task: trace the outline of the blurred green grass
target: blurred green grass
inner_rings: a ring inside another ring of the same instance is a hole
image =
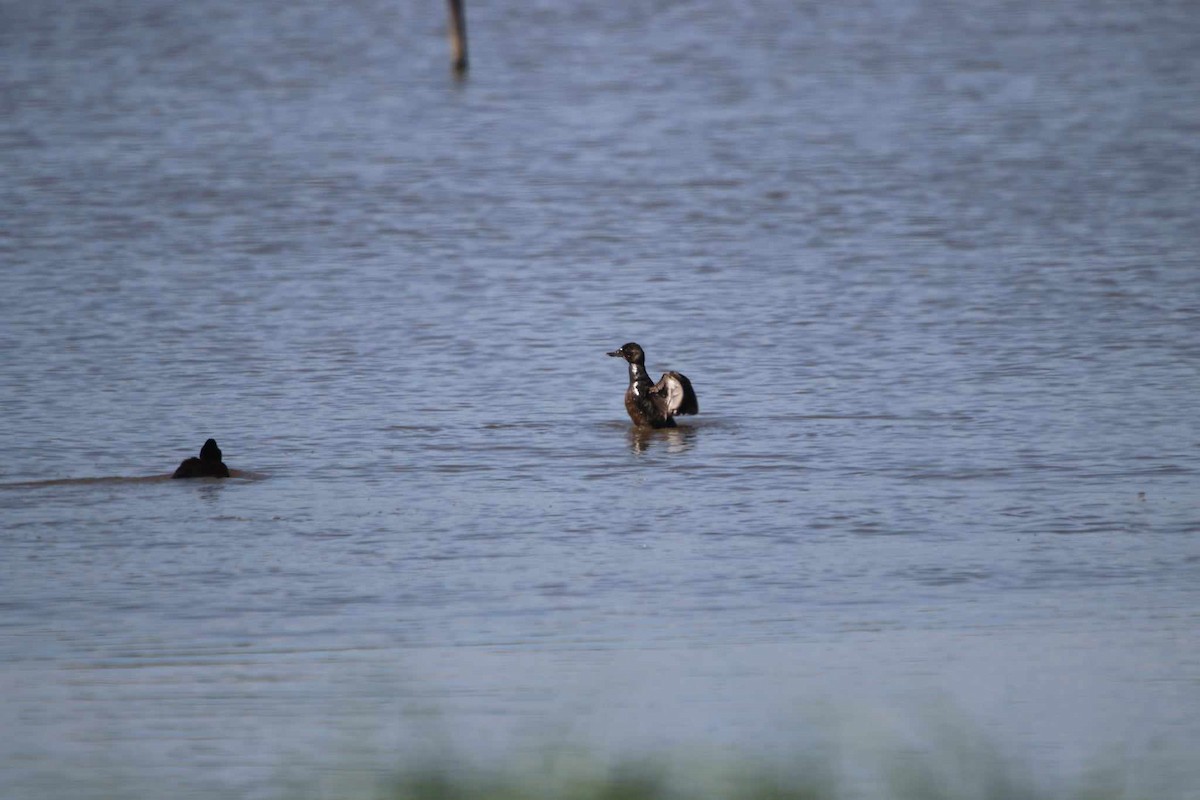
[[[754,759],[726,751],[697,756],[662,756],[602,763],[583,753],[549,753],[528,763],[481,766],[449,758],[383,775],[373,787],[306,795],[295,800],[542,800],[1165,800],[1187,796],[1187,791],[1140,790],[1115,761],[1083,775],[1068,787],[1040,785],[1028,768],[1003,755],[997,745],[970,731],[946,728],[920,747],[893,747],[869,754],[859,750],[845,753],[827,745],[818,745],[791,759]]]
[[[968,781],[959,776],[947,780],[943,769],[911,764],[896,770],[876,789],[849,788],[821,773],[782,775],[773,769],[744,768],[708,776],[706,780],[681,779],[665,767],[640,764],[617,766],[606,775],[557,780],[516,772],[442,768],[417,770],[394,776],[366,795],[338,796],[343,800],[869,800],[1091,800],[1131,799],[1117,780],[1106,785],[1090,780],[1078,788],[1059,794],[1037,788],[1022,775],[994,770]]]
[[[1131,761],[1116,751],[1093,757],[1090,769],[1057,764],[1053,751],[1015,756],[969,723],[953,719],[913,724],[904,736],[873,718],[849,729],[830,724],[824,731],[797,731],[797,738],[768,753],[708,745],[706,750],[666,749],[647,754],[622,755],[578,743],[547,738],[517,744],[483,758],[472,750],[457,753],[452,745],[433,737],[389,745],[361,730],[334,751],[280,764],[277,772],[256,785],[253,796],[276,800],[1200,800],[1195,784],[1198,762],[1175,749]],[[214,794],[198,785],[165,795],[152,774],[140,774],[129,765],[97,764],[98,770],[62,770],[27,788],[23,796],[64,800],[146,800],[167,797],[242,797],[238,792]]]

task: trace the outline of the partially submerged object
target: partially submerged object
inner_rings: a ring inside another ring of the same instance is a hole
[[[229,469],[222,461],[222,453],[215,440],[210,437],[204,444],[200,451],[199,457],[192,457],[184,460],[172,475],[174,479],[206,477],[225,478],[230,477]]]

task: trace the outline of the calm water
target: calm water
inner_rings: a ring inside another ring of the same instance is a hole
[[[732,747],[749,754],[789,752],[814,729],[845,728],[847,741],[907,736],[930,708],[949,708],[1050,784],[1113,763],[1138,787],[1200,787],[1200,424],[1200,12],[1182,2],[541,3],[468,5],[474,70],[464,84],[449,75],[442,2],[0,0],[0,401],[5,457],[0,465],[0,796],[96,797],[115,785],[134,794],[277,798],[288,780],[332,780],[371,747],[389,764],[433,748],[487,756],[563,740],[612,754]],[[646,347],[651,373],[678,368],[695,383],[703,413],[676,431],[634,436],[623,411],[624,366],[603,353],[631,339]],[[163,479],[211,435],[243,476],[224,482]]]

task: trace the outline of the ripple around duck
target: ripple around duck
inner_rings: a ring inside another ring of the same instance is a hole
[[[225,480],[233,479],[245,481],[260,481],[269,478],[267,474],[230,468],[230,479],[200,478],[174,481],[171,474],[140,476],[110,476],[50,479],[0,483],[0,491],[7,490],[41,489],[60,487],[93,487],[163,483],[168,481],[182,485],[194,484],[199,485],[209,485]]]
[[[0,490],[13,490],[79,486],[83,487],[128,484],[156,483],[171,480],[170,474],[147,476],[116,476],[54,479],[0,483]]]

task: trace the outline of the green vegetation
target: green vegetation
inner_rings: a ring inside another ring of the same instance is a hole
[[[1113,771],[1090,774],[1070,788],[1053,790],[1038,786],[1027,772],[1005,761],[992,746],[968,736],[939,744],[935,755],[895,750],[870,765],[854,764],[859,755],[846,759],[834,751],[822,752],[820,760],[810,757],[786,767],[776,762],[752,762],[729,757],[627,761],[603,766],[580,759],[553,757],[524,766],[485,767],[456,765],[450,758],[438,766],[401,770],[379,780],[372,788],[302,794],[296,800],[483,800],[1143,800],[1162,800],[1187,794],[1179,791],[1138,792],[1127,787],[1128,781]]]
[[[404,746],[397,762],[396,743],[387,748],[358,736],[320,759],[281,765],[273,778],[262,775],[253,795],[278,800],[1194,800],[1198,767],[1179,750],[1142,754],[1146,760],[1134,763],[1111,751],[1099,767],[1080,774],[1078,762],[1067,775],[1056,775],[1052,759],[1034,765],[1006,755],[1000,746],[968,725],[949,723],[924,728],[921,736],[899,736],[875,723],[837,731],[839,745],[814,733],[790,747],[775,748],[756,759],[729,747],[705,751],[670,750],[636,758],[611,756],[562,743],[540,747],[535,741],[485,762],[430,743]],[[110,767],[89,772],[69,770],[23,785],[28,791],[13,796],[92,800],[146,800],[172,796],[238,798],[240,789],[198,782],[177,794],[162,794],[153,776]]]
[[[992,774],[973,784],[960,781],[944,782],[938,772],[923,768],[901,770],[874,791],[853,790],[842,787],[825,777],[781,776],[770,771],[742,770],[714,778],[705,786],[697,786],[695,780],[678,780],[663,769],[622,766],[603,776],[546,782],[543,777],[507,773],[443,769],[412,771],[387,781],[363,798],[374,800],[834,800],[877,798],[891,800],[1106,800],[1133,798],[1116,785],[1104,787],[1092,785],[1059,795],[1037,790],[1028,782],[1008,774]],[[343,800],[358,800],[352,795]]]

